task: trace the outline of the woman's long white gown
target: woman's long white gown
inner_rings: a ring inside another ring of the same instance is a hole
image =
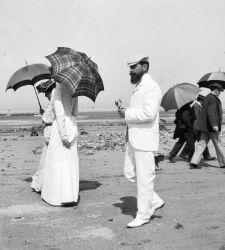
[[[56,118],[57,119],[53,122],[50,140],[47,150],[44,167],[42,192],[41,195],[44,201],[52,205],[60,206],[63,203],[76,202],[78,201],[79,185],[79,163],[77,149],[77,137],[78,133],[76,121],[74,114],[74,110],[77,110],[77,104],[76,99],[71,96],[69,89],[61,84],[57,83],[56,86],[53,97],[53,102]],[[65,139],[71,142],[71,147],[68,149],[62,145],[62,139]]]
[[[44,138],[45,140],[44,145],[42,151],[41,157],[39,162],[39,166],[37,170],[33,176],[32,175],[32,180],[31,187],[34,191],[39,192],[41,192],[43,179],[43,172],[46,154],[47,148],[48,147],[47,144],[48,144],[50,139],[52,126],[51,125],[49,126],[45,126],[44,131]],[[51,99],[48,104],[43,115],[42,116],[42,122],[46,124],[48,124],[46,123],[52,124],[55,119],[55,115],[52,97]],[[54,92],[54,88],[52,91],[52,95],[53,97]]]

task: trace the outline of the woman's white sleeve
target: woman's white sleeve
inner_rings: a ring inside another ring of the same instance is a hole
[[[54,104],[55,113],[56,117],[56,121],[58,126],[60,136],[62,140],[64,140],[62,139],[68,140],[68,137],[66,129],[65,113],[64,108],[62,101],[62,93],[61,88],[56,88],[55,91],[54,95],[55,97],[53,102]]]

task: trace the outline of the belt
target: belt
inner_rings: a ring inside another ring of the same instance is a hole
[[[45,123],[45,127],[50,126],[52,126],[52,123]]]

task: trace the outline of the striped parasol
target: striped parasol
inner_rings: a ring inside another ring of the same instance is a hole
[[[188,83],[180,83],[170,88],[164,95],[162,99],[161,105],[165,110],[166,111],[174,109],[179,109],[184,105],[192,101],[196,98],[198,94],[201,90],[196,86],[192,84]]]

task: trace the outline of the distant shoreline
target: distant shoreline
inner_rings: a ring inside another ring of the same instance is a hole
[[[42,125],[41,115],[40,115],[33,113],[22,113],[18,114],[12,114],[10,115],[0,114],[0,128],[1,130],[5,130],[15,128],[15,129],[20,128],[28,128],[36,126],[42,126],[43,124]],[[82,123],[88,124],[89,123],[93,125],[97,123],[101,123],[107,125],[112,124],[110,125],[114,125],[118,124],[121,125],[125,125],[125,123],[124,119],[120,117],[117,111],[89,111],[83,112],[83,111],[78,113],[77,119],[77,123],[82,126]],[[160,118],[170,122],[175,119],[174,118],[174,114],[166,113],[168,114],[161,114],[160,112]]]
[[[8,127],[10,129],[15,128],[28,128],[36,126],[42,126],[43,124],[42,125],[41,115],[34,113],[15,113],[10,115],[4,114],[0,114],[0,129],[7,130]],[[101,123],[107,125],[111,124],[112,125],[120,124],[121,125],[125,124],[124,118],[120,118],[120,117],[117,111],[83,111],[78,113],[77,119],[77,123],[81,125],[84,123],[86,124],[89,123],[93,125],[97,123]],[[161,111],[159,117],[159,118],[163,120],[167,123],[172,125],[175,118],[175,111],[168,111],[170,112]],[[225,122],[225,118],[224,116],[223,123],[224,124]],[[224,115],[225,117],[225,112]]]
[[[41,115],[37,112],[12,112],[8,113],[4,112],[1,113],[0,111],[0,116],[39,116]],[[117,113],[117,111],[115,110],[87,110],[85,111],[79,111],[79,113],[108,113]],[[176,110],[168,111],[167,112],[162,110],[160,110],[160,114],[174,114]]]

